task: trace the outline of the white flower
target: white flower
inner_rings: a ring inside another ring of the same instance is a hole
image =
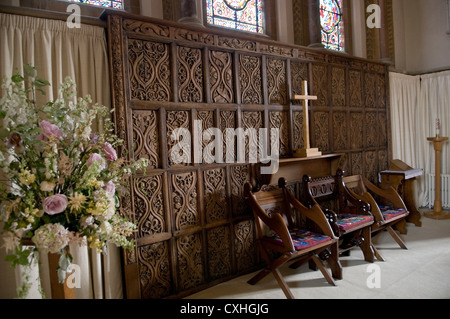
[[[4,243],[2,247],[3,248],[5,248],[7,253],[10,252],[14,252],[15,250],[18,246],[20,242],[20,238],[9,232],[7,232],[3,237]]]
[[[54,224],[46,224],[42,226],[36,230],[32,240],[36,245],[37,248],[43,250],[47,250],[52,253],[57,253],[68,245],[70,238],[70,232],[59,223]]]

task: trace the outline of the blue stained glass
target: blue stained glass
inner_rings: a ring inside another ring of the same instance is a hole
[[[206,0],[206,9],[207,23],[212,25],[244,31],[264,34],[264,28],[263,0]]]
[[[326,48],[338,51],[344,51],[345,47],[344,46],[345,42],[344,33],[344,27],[342,10],[343,6],[343,0],[320,0],[320,17],[322,32],[322,43]]]

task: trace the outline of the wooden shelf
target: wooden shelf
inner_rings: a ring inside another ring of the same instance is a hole
[[[308,175],[313,178],[334,175],[339,166],[340,160],[343,154],[328,154],[320,156],[305,158],[285,158],[279,160],[279,169],[276,173],[269,175],[261,175],[261,179],[263,183],[269,185],[278,183],[279,178],[284,177],[290,182],[297,181],[301,181],[304,175]]]

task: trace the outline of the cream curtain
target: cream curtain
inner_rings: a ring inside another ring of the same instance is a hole
[[[91,95],[93,101],[106,106],[110,107],[111,103],[107,52],[105,30],[101,28],[82,24],[80,28],[68,28],[65,21],[50,20],[18,15],[0,14],[0,75],[9,77],[17,70],[22,73],[24,64],[30,64],[36,67],[40,78],[46,79],[53,85],[47,90],[46,101],[56,99],[60,83],[69,75],[77,84],[78,96]],[[75,297],[80,298],[98,299],[105,298],[122,298],[122,281],[119,251],[117,247],[110,247],[107,255],[100,255],[95,251],[85,247],[71,246],[71,251],[74,258],[73,263],[79,265],[81,272],[81,287],[75,289]],[[5,298],[15,298],[15,288],[20,282],[23,269],[19,269],[14,272],[9,271],[9,266],[4,260],[4,248],[0,251],[0,276],[1,288],[0,297]],[[40,277],[42,286],[46,296],[51,297],[47,259],[41,256],[41,265],[38,270],[36,266],[32,274],[36,277]],[[40,297],[35,286],[29,295],[33,298]]]
[[[390,72],[391,117],[393,158],[400,159],[412,167],[424,169],[424,175],[418,179],[416,187],[416,204],[420,207],[428,207],[434,204],[430,202],[429,186],[426,176],[435,172],[434,161],[435,154],[433,144],[426,139],[436,135],[436,119],[440,118],[441,124],[440,136],[449,136],[450,132],[450,71],[442,72],[418,76],[412,76]],[[442,151],[441,168],[443,174],[450,174],[450,167],[448,161],[450,157],[450,145],[446,145]]]

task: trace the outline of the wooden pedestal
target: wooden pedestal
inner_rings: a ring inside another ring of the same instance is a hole
[[[48,256],[50,279],[52,299],[75,299],[74,288],[70,288],[67,284],[67,275],[64,284],[59,283],[58,278],[57,271],[60,255],[61,254],[55,254],[49,253]]]
[[[447,212],[442,209],[441,194],[441,153],[444,142],[448,141],[449,137],[437,137],[433,138],[429,138],[426,140],[434,142],[435,156],[435,198],[434,207],[433,211],[428,211],[423,214],[429,218],[441,220],[442,219],[450,219],[450,212]]]

